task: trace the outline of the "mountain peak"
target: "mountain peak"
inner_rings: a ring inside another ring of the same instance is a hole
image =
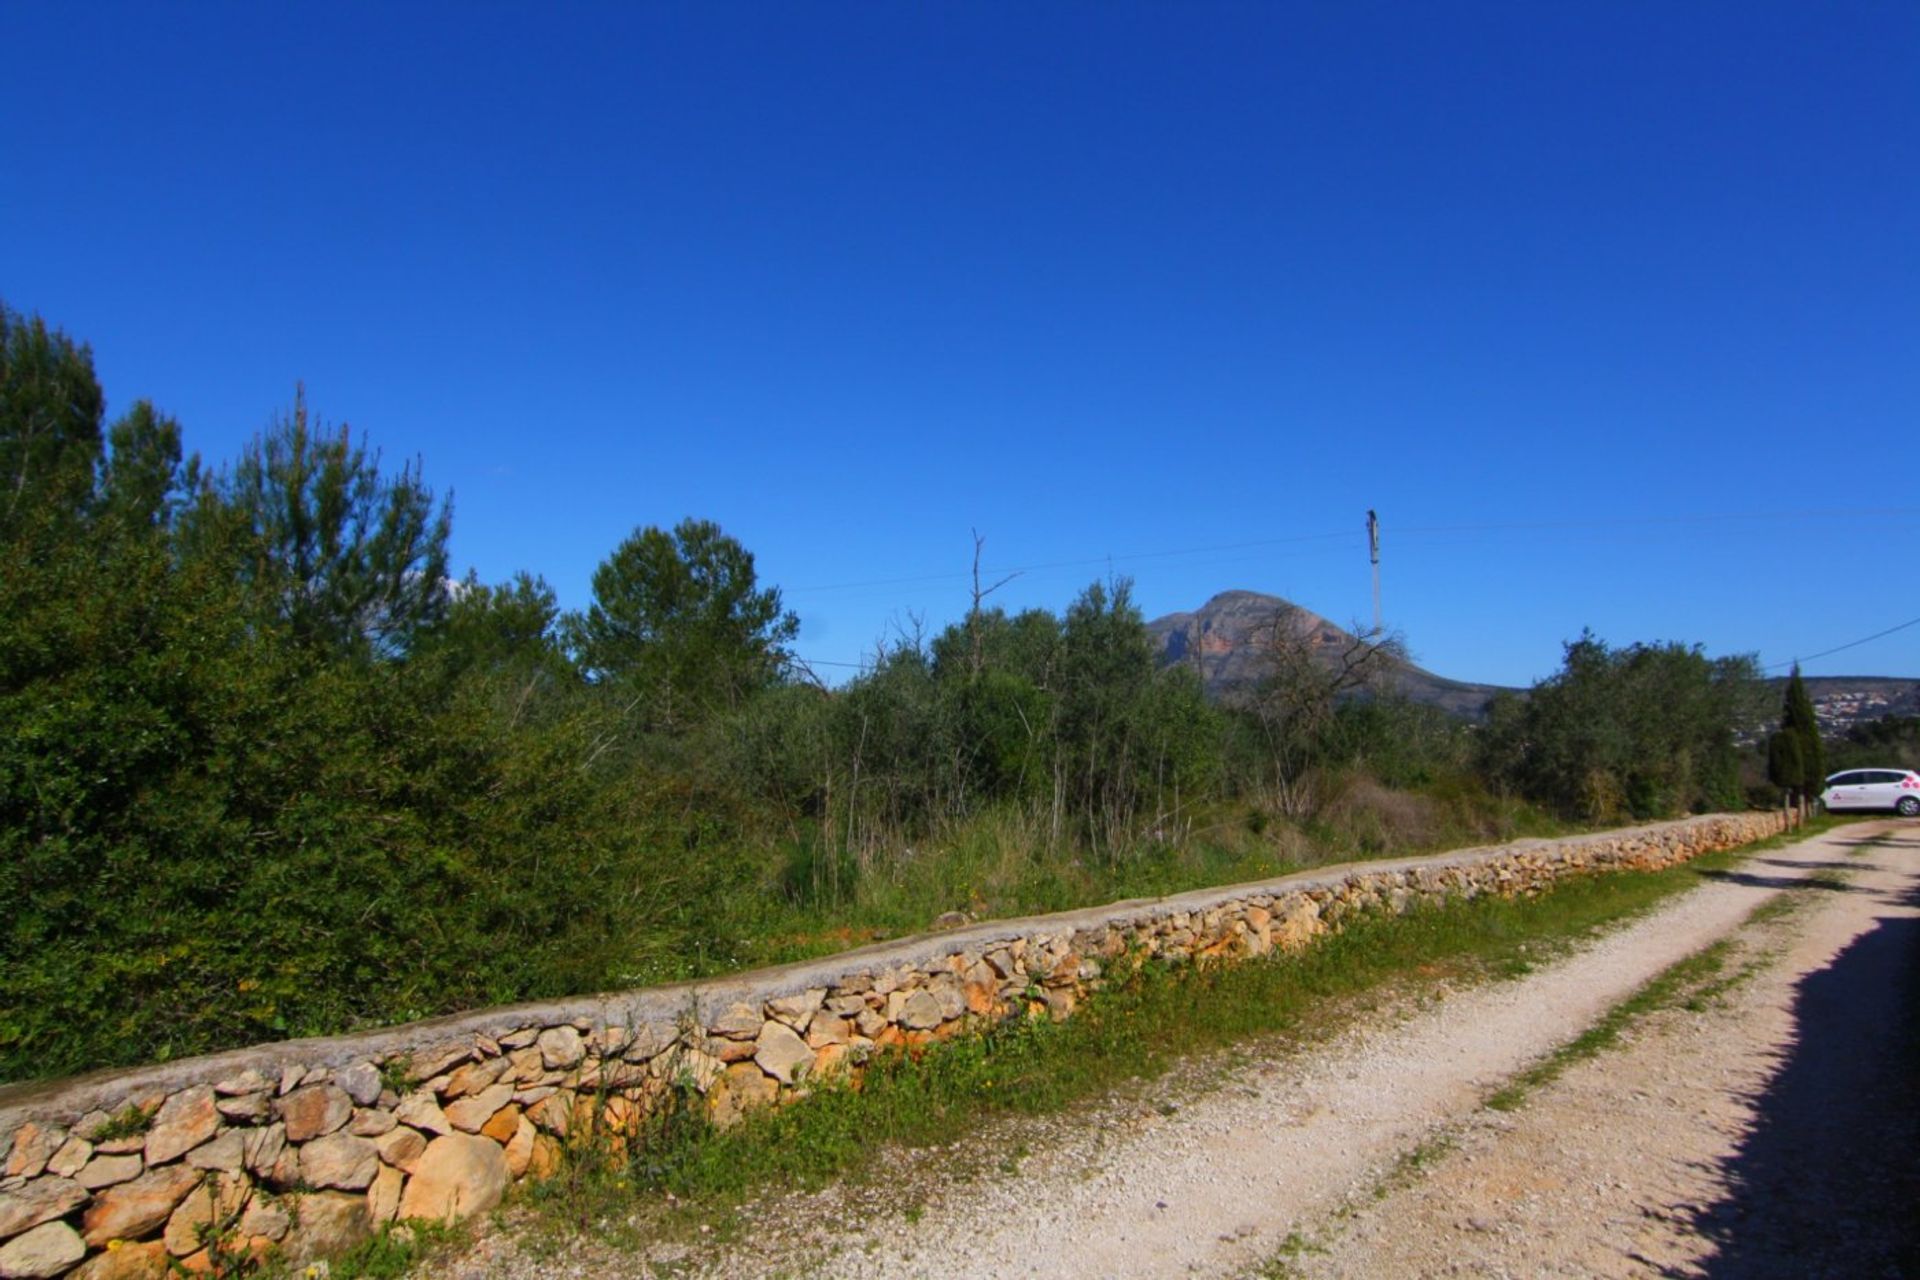
[[[1156,641],[1160,665],[1188,664],[1196,669],[1210,697],[1230,699],[1244,694],[1266,676],[1265,640],[1279,624],[1331,664],[1360,640],[1355,635],[1314,612],[1278,596],[1241,589],[1219,591],[1197,610],[1169,614],[1146,624]],[[1415,702],[1437,705],[1450,713],[1478,719],[1497,687],[1449,680],[1409,663],[1398,664],[1389,678],[1393,690]]]

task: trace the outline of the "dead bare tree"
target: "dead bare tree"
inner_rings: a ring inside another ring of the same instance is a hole
[[[970,675],[977,678],[984,668],[984,637],[981,625],[982,605],[984,599],[1019,576],[1018,570],[1008,574],[984,589],[981,584],[981,556],[985,539],[975,530],[970,530],[974,543],[972,566],[972,581],[971,602],[966,622],[970,645],[969,664]]]
[[[1248,706],[1266,742],[1271,772],[1268,785],[1274,807],[1290,819],[1311,815],[1326,798],[1314,763],[1330,732],[1342,700],[1381,688],[1394,672],[1408,663],[1406,644],[1400,634],[1371,629],[1340,631],[1292,604],[1277,608],[1253,639],[1264,674],[1250,696]]]

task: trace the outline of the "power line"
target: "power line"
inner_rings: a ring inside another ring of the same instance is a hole
[[[1768,665],[1762,669],[1768,671],[1776,670],[1805,662],[1809,662],[1857,647],[1916,625],[1920,625],[1920,616],[1871,635],[1801,658],[1796,658],[1783,662]]]
[[[1888,507],[1884,508],[1838,508],[1737,512],[1710,512],[1657,516],[1579,519],[1526,522],[1504,522],[1417,526],[1399,530],[1398,535],[1415,534],[1497,532],[1516,532],[1563,529],[1667,526],[1746,521],[1770,521],[1920,515],[1920,507]]]
[[[1065,568],[1080,568],[1143,560],[1164,559],[1335,540],[1352,540],[1357,536],[1349,531],[1297,535],[1202,547],[1112,555],[1002,567],[982,567],[982,573],[995,575],[1035,573]],[[952,581],[964,581],[970,579],[970,570],[942,573],[817,585],[781,589],[787,595]]]
[[[1525,522],[1491,522],[1411,526],[1397,531],[1398,537],[1440,534],[1533,532],[1549,530],[1651,527],[1747,521],[1775,521],[1920,515],[1920,507],[1888,507],[1880,508],[1838,508],[1733,512],[1706,512],[1676,515]],[[1349,531],[1327,531],[1178,549],[1149,551],[1007,566],[982,567],[983,574],[1036,573],[1059,569],[1107,566],[1117,563],[1167,559],[1315,543],[1357,544],[1364,535]],[[965,570],[782,588],[785,596],[968,580],[971,572]]]

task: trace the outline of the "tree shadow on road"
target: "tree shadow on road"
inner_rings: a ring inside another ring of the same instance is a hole
[[[1756,1126],[1720,1171],[1731,1189],[1722,1201],[1691,1210],[1695,1230],[1716,1245],[1716,1253],[1683,1274],[1729,1280],[1769,1277],[1920,1277],[1920,1089],[1920,919],[1890,914],[1900,908],[1920,908],[1920,892],[1888,899],[1888,914],[1835,958],[1832,964],[1801,979],[1793,1006],[1797,1034],[1785,1051],[1783,1065],[1757,1101]]]
[[[1752,887],[1769,889],[1839,893],[1871,893],[1876,891],[1838,881],[1786,875],[1768,875],[1745,870],[1704,870],[1698,873],[1703,879]],[[1842,864],[1837,870],[1866,870],[1870,868]],[[1816,864],[1823,867],[1833,867],[1835,864]]]

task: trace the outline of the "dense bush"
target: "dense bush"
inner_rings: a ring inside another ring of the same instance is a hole
[[[1750,657],[1709,659],[1696,647],[1636,644],[1616,649],[1588,634],[1567,645],[1562,671],[1535,686],[1525,698],[1497,698],[1482,738],[1482,761],[1489,775],[1562,814],[1595,822],[1654,818],[1743,805],[1734,728],[1757,718],[1755,664]]]

